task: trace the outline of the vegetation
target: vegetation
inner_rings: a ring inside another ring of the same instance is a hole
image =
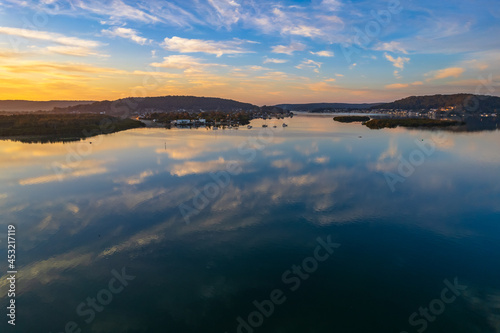
[[[360,104],[338,103],[310,103],[308,104],[280,104],[275,106],[288,110],[296,111],[313,112],[315,113],[320,112],[333,112],[331,110],[335,110],[344,109],[342,110],[351,109],[357,109],[355,110],[368,109],[376,105],[378,105],[381,103],[371,104]]]
[[[365,122],[370,121],[371,118],[367,116],[340,116],[332,118],[335,121],[344,123],[359,122]]]
[[[399,126],[406,127],[423,127],[427,128],[442,127],[446,127],[458,125],[464,125],[464,123],[462,122],[447,120],[441,120],[418,118],[406,118],[400,119],[389,118],[385,119],[372,119],[364,124],[371,129],[394,128]]]
[[[490,96],[482,96],[470,94],[456,94],[452,95],[415,96],[413,96],[390,103],[373,106],[370,109],[390,109],[413,110],[423,110],[436,109],[450,107],[454,107],[459,111],[467,111],[471,113],[478,112],[498,112],[500,109],[500,97]]]
[[[186,111],[190,112],[211,111],[215,111],[226,112],[244,110],[255,110],[260,108],[251,104],[238,102],[233,100],[214,98],[186,96],[166,96],[162,97],[130,98],[121,99],[116,101],[103,101],[85,105],[80,105],[63,108],[55,108],[54,112],[71,113],[77,112],[82,113],[104,113],[112,115],[125,115],[138,114],[148,112],[179,112]]]
[[[37,101],[15,100],[2,100],[0,103],[0,111],[16,112],[37,111],[48,111],[52,110],[56,107],[67,107],[82,104],[89,104],[93,101],[66,101],[62,100],[58,101]]]
[[[321,112],[321,110],[342,109],[368,109],[373,106],[377,105],[379,104],[360,104],[338,103],[310,103],[308,104],[285,104],[277,105],[277,107],[281,107],[288,110],[304,111],[309,112]]]
[[[102,134],[106,134],[145,126],[139,121],[128,119],[122,119],[103,115],[87,114],[70,114],[66,115],[39,113],[34,113],[30,114],[25,114],[5,116],[0,115],[0,138],[6,138],[26,142],[45,142],[68,141],[77,141],[86,138]]]
[[[351,110],[347,109],[343,109],[329,108],[318,108],[308,111],[310,113],[331,113],[344,112],[348,112]]]

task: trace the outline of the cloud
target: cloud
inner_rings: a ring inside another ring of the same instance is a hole
[[[61,63],[37,61],[28,61],[14,64],[0,64],[0,69],[15,73],[34,73],[51,74],[55,71],[100,74],[127,74],[126,71],[110,68],[101,67],[80,63]]]
[[[142,71],[136,70],[131,73],[131,74],[139,76],[148,77],[154,77],[166,79],[181,78],[184,76],[181,74],[177,74],[164,72],[158,71]]]
[[[467,61],[464,61],[464,62],[467,66],[468,67],[482,71],[483,71],[489,68],[489,65],[485,63],[479,61],[475,59]]]
[[[269,72],[265,73],[265,75],[257,77],[257,79],[272,80],[281,81],[289,79],[291,77],[287,74],[288,73],[276,71],[278,72]]]
[[[375,48],[375,50],[382,51],[386,51],[396,53],[400,52],[401,53],[407,54],[408,52],[403,48],[399,42],[391,41],[393,42],[385,43],[379,43]]]
[[[185,70],[185,72],[198,72],[202,70],[207,67],[224,66],[224,65],[217,64],[203,63],[203,59],[195,58],[190,56],[184,55],[171,55],[173,56],[164,57],[163,62],[159,63],[152,63],[151,66],[154,67],[164,68],[179,69]]]
[[[164,61],[161,63],[152,63],[151,66],[156,67],[168,68],[181,69],[187,69],[196,66],[194,67],[204,66],[200,61],[200,59],[189,56],[183,55],[171,55],[173,56],[164,57]]]
[[[234,24],[235,24],[242,18],[242,14],[240,13],[241,5],[236,2],[238,1],[230,0],[208,0],[209,5],[203,9],[207,8],[208,17],[207,18],[211,23],[220,27],[225,27],[228,29]]]
[[[392,171],[398,167],[398,161],[397,157],[400,156],[400,152],[398,148],[398,144],[396,140],[392,137],[389,142],[389,146],[386,150],[382,152],[377,161],[377,162],[369,164],[369,168],[380,172],[385,171],[387,172]]]
[[[296,26],[284,27],[282,30],[283,33],[287,33],[292,35],[296,35],[304,37],[314,37],[323,35],[323,31],[320,29],[315,27],[303,25],[300,25]]]
[[[229,161],[221,157],[217,160],[205,161],[197,162],[199,161],[189,161],[179,164],[173,165],[170,169],[170,174],[175,176],[181,177],[192,174],[200,174],[212,172],[225,169],[229,164],[238,164],[238,161],[235,160]]]
[[[294,162],[290,159],[283,159],[281,160],[276,160],[271,163],[271,166],[275,168],[282,169],[288,169],[289,171],[294,172],[299,170],[303,168],[303,164],[298,162]]]
[[[308,84],[309,89],[316,92],[330,92],[335,91],[335,92],[339,90],[337,86],[332,85],[326,82],[316,82],[318,83],[314,83]]]
[[[142,171],[139,175],[135,175],[127,178],[122,178],[115,181],[115,182],[120,183],[124,183],[130,185],[137,185],[141,184],[149,177],[153,176],[154,172],[150,170]]]
[[[279,45],[272,47],[272,52],[275,53],[281,53],[291,55],[295,52],[297,51],[301,51],[305,50],[306,46],[304,44],[300,43],[291,43],[289,46]]]
[[[218,41],[194,39],[189,39],[173,36],[175,37],[165,39],[162,45],[166,50],[184,53],[195,53],[199,52],[203,53],[214,54],[219,57],[225,54],[233,54],[250,53],[250,51],[243,49],[240,45],[246,42],[242,40],[222,41]]]
[[[0,58],[18,58],[20,54],[12,52],[0,49]]]
[[[120,25],[127,22],[139,22],[149,24],[156,24],[161,23],[171,26],[186,27],[190,27],[194,24],[204,26],[208,25],[207,19],[203,20],[197,17],[196,8],[202,6],[190,6],[191,1],[173,1],[152,0],[136,2],[124,0],[27,0],[22,2],[27,7],[38,8],[51,15],[64,15],[72,17],[84,18],[90,18],[94,19],[101,24]],[[203,15],[206,15],[212,7],[205,5]],[[57,5],[53,4],[57,1]]]
[[[341,6],[341,5],[340,1],[336,0],[323,0],[321,3],[321,7],[329,11],[337,11]]]
[[[397,89],[406,88],[410,86],[416,86],[423,85],[423,82],[421,81],[415,81],[415,82],[407,84],[403,83],[399,83],[391,84],[385,86],[386,89]]]
[[[267,57],[264,61],[264,64],[271,63],[280,64],[288,62],[288,60],[284,59],[268,58]]]
[[[256,8],[256,6],[246,6],[241,17],[245,24],[253,27],[267,34],[276,33],[282,36],[298,36],[308,38],[328,40],[330,42],[343,42],[347,41],[345,34],[341,33],[345,26],[343,21],[337,16],[333,15],[329,12],[333,5],[333,2],[326,7],[319,5],[307,7],[301,6],[289,6],[277,4],[270,6],[264,6],[260,8]]]
[[[293,35],[310,38],[317,37],[324,35],[324,31],[317,27],[311,25],[303,21],[303,16],[293,11],[286,12],[279,8],[275,7],[272,9],[272,13],[261,22],[266,29],[274,29],[278,28],[282,34]],[[299,13],[303,12],[301,10]]]
[[[94,167],[96,168],[91,168],[84,170],[76,170],[65,173],[59,174],[54,173],[48,175],[22,179],[18,182],[22,186],[35,185],[40,184],[60,181],[70,179],[92,176],[103,174],[108,172],[107,168],[103,167]]]
[[[328,51],[311,52],[313,51],[309,52],[314,55],[320,56],[323,57],[334,57],[334,52]]]
[[[65,55],[84,57],[90,55],[99,55],[99,54],[91,52],[86,48],[82,47],[64,46],[49,46],[45,49],[51,53]]]
[[[96,41],[77,38],[75,37],[69,37],[62,34],[44,31],[40,31],[25,29],[6,27],[0,27],[0,34],[41,41],[59,44],[60,46],[51,46],[47,47],[48,52],[69,55],[85,56],[88,55],[98,55],[93,49],[103,45]]]
[[[270,69],[265,67],[259,66],[251,66],[247,67],[249,70],[254,71],[268,70]]]
[[[392,63],[393,63],[394,67],[398,68],[402,70],[404,69],[405,62],[406,63],[410,61],[410,58],[405,57],[401,57],[395,58],[390,55],[386,53],[385,54],[385,58]]]
[[[434,77],[429,78],[428,81],[433,80],[437,80],[452,77],[457,78],[461,76],[465,71],[465,69],[464,68],[456,67],[450,67],[452,68],[448,68],[425,74],[428,76],[431,75]]]
[[[405,88],[409,87],[409,84],[396,83],[394,84],[390,84],[385,86],[385,88],[390,89],[398,89]]]
[[[106,30],[102,30],[102,33],[107,36],[114,37],[119,37],[132,40],[133,41],[137,43],[137,44],[144,45],[151,42],[151,41],[146,38],[139,36],[139,35],[136,30],[128,28],[119,27],[115,27],[112,29]]]
[[[153,14],[147,13],[147,9],[142,9],[136,8],[124,3],[122,0],[104,1],[97,1],[93,0],[89,1],[75,0],[70,3],[72,8],[78,8],[100,15],[108,16],[112,21],[117,22],[124,19],[134,21],[138,21],[148,23],[154,23],[163,21],[167,18],[172,18],[172,22],[179,22],[179,18],[174,15],[170,15],[167,11],[158,13],[165,17],[163,19]]]
[[[327,156],[323,156],[319,157],[315,157],[313,161],[318,164],[327,164],[330,160],[331,159]]]
[[[304,59],[304,61],[295,68],[301,69],[308,68],[313,68],[316,73],[319,73],[319,69],[321,68],[322,63],[313,61],[313,60],[308,59]]]

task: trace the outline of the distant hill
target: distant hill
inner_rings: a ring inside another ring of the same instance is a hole
[[[87,104],[93,103],[93,101],[67,101],[63,100],[59,101],[37,101],[15,100],[0,100],[0,111],[12,112],[33,111],[49,111],[57,107],[67,107],[76,105]]]
[[[291,111],[301,111],[308,112],[315,111],[320,112],[321,110],[336,109],[368,109],[374,106],[381,104],[382,103],[360,104],[338,103],[311,103],[307,104],[280,104],[275,106]]]
[[[498,112],[495,110],[500,110],[500,97],[468,94],[455,94],[451,95],[414,96],[412,96],[394,102],[372,106],[371,109],[396,109],[411,110],[434,109],[448,107],[456,107],[458,111],[469,111],[470,113],[479,112]]]
[[[221,111],[226,112],[240,110],[250,110],[259,109],[259,107],[248,103],[243,103],[232,100],[217,98],[186,96],[164,96],[162,97],[130,98],[121,99],[116,101],[107,101],[95,102],[91,104],[72,106],[64,108],[57,108],[53,111],[60,112],[64,112],[97,113],[104,112],[111,115],[122,115],[126,113],[141,113],[149,111],[154,112],[177,111],[181,110],[190,111]]]

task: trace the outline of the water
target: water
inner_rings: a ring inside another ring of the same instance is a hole
[[[1,266],[2,332],[168,332],[418,332],[500,332],[500,132],[453,133],[397,129],[372,131],[359,124],[335,124],[329,116],[303,116],[285,120],[289,127],[282,129],[280,120],[267,121],[271,128],[261,129],[262,121],[253,121],[254,128],[235,131],[138,129],[67,144],[26,144],[4,141],[0,145],[0,220],[1,247],[6,249],[7,225],[16,225],[17,259],[16,328],[8,326],[5,314],[7,305],[6,256]],[[448,285],[455,283],[465,287],[453,294]],[[399,156],[416,165],[405,170]],[[339,244],[331,248],[319,247],[318,241]],[[115,277],[127,274],[123,283]],[[427,316],[419,311],[431,307]]]

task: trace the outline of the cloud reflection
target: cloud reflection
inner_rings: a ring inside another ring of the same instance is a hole
[[[189,225],[185,224],[177,206],[191,202],[197,190],[213,180],[208,173],[225,169],[228,163],[243,160],[237,147],[255,133],[214,136],[210,131],[166,132],[157,130],[124,132],[104,140],[102,148],[69,173],[56,188],[54,184],[57,176],[30,169],[29,161],[39,161],[36,156],[48,157],[47,164],[64,159],[66,151],[46,144],[47,154],[32,152],[41,146],[15,145],[0,151],[2,158],[19,152],[26,159],[18,164],[16,172],[27,175],[0,195],[0,199],[9,201],[9,207],[1,210],[6,221],[18,220],[29,237],[25,241],[26,255],[20,278],[23,282],[21,292],[39,290],[51,282],[80,278],[67,273],[121,256],[132,258],[141,257],[180,239],[208,235],[206,242],[226,241],[246,235],[240,243],[261,241],[259,235],[252,234],[252,228],[263,226],[270,228],[278,221],[286,221],[292,226],[303,223],[314,226],[326,227],[374,221],[380,223],[413,224],[437,234],[458,237],[479,232],[466,225],[456,226],[438,222],[442,212],[459,215],[472,207],[499,212],[500,184],[498,172],[500,161],[498,154],[498,133],[470,135],[450,133],[447,143],[437,148],[438,152],[405,185],[397,197],[389,191],[382,172],[393,167],[398,155],[412,152],[414,138],[427,138],[433,133],[398,129],[363,133],[370,140],[361,140],[352,131],[366,131],[361,127],[344,127],[322,121],[314,123],[309,120],[303,126],[319,129],[318,134],[298,135],[305,132],[304,128],[293,129],[294,124],[301,126],[301,122],[290,122],[291,131],[286,132],[255,155],[255,159],[245,162],[245,173],[232,177],[230,182]],[[21,200],[24,188],[36,184],[38,190],[28,204]],[[436,220],[404,220],[403,216],[434,216]],[[476,168],[463,168],[472,160],[487,162]],[[85,182],[77,188],[67,181],[81,179]],[[13,167],[11,163],[1,165],[2,171]],[[464,189],[471,195],[466,198],[460,194]],[[0,287],[6,286],[3,278]]]

